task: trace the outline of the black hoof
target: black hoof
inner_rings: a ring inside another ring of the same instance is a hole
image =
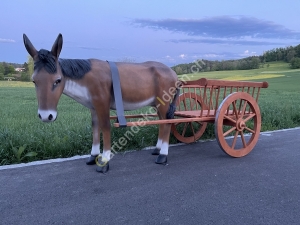
[[[157,158],[155,162],[157,164],[162,164],[166,165],[167,163],[167,155],[164,155],[160,154]]]
[[[152,152],[151,154],[154,155],[159,155],[160,153],[160,149],[155,148]]]
[[[88,159],[86,163],[88,165],[92,165],[96,164],[96,159],[98,155],[91,155]]]
[[[97,170],[97,172],[105,174],[105,173],[109,171],[109,162],[101,162],[97,164],[96,172]]]

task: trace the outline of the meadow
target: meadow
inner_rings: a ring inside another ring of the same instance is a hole
[[[58,117],[56,121],[52,123],[43,123],[38,119],[37,112],[37,103],[35,91],[32,83],[9,81],[1,81],[0,86],[0,165],[4,165],[29,161],[72,156],[77,155],[89,154],[91,149],[92,139],[91,118],[89,110],[71,99],[63,95],[58,105]],[[275,63],[269,63],[269,67],[251,70],[208,72],[187,75],[192,79],[198,79],[202,77],[210,79],[242,80],[265,81],[269,82],[269,88],[262,90],[260,95],[259,104],[262,115],[262,131],[269,131],[300,126],[300,70],[291,70],[288,64],[283,62],[277,62]],[[152,146],[156,144],[158,130],[158,126],[146,126],[140,128],[140,130],[127,144],[121,151],[130,150],[137,150],[148,146]],[[112,128],[112,141],[117,141],[129,128]],[[210,139],[214,138],[213,125],[210,124],[201,139]],[[178,141],[171,135],[170,143],[175,143]],[[148,112],[146,108],[133,113]],[[112,110],[112,114],[116,113]]]

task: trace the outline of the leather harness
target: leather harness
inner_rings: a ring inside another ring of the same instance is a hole
[[[120,79],[118,69],[115,63],[113,62],[107,61],[109,64],[111,72],[112,79],[112,83],[114,95],[115,102],[117,114],[117,116],[120,127],[127,127],[127,124],[126,119],[124,115],[124,108],[123,104],[121,87],[120,83]]]

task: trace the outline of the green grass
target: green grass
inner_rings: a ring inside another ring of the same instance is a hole
[[[26,147],[22,156],[29,152],[36,152],[37,156],[24,158],[23,162],[35,160],[63,157],[68,157],[78,155],[89,154],[91,149],[92,141],[92,135],[90,111],[86,108],[73,100],[63,95],[62,96],[58,105],[58,117],[56,121],[52,123],[42,123],[37,116],[37,103],[35,89],[31,83],[13,82],[4,81],[0,83],[0,106],[0,113],[1,117],[0,122],[0,165],[19,163],[18,158],[13,151],[14,148]],[[140,149],[155,144],[157,137],[158,130],[157,126],[146,126],[139,128],[142,130],[121,150],[132,149]],[[118,141],[129,128],[113,128],[112,141]],[[136,111],[133,113],[146,113],[148,109]]]
[[[63,157],[69,157],[75,155],[89,154],[92,142],[92,134],[90,113],[88,109],[82,106],[73,100],[65,96],[61,97],[58,107],[58,119],[53,123],[41,123],[37,116],[37,104],[35,90],[31,83],[15,82],[2,81],[0,87],[0,165],[6,165],[20,162],[13,150],[25,147],[22,157],[29,152],[36,152],[38,155],[31,157],[25,157],[21,162],[26,162],[36,160]],[[197,79],[201,77],[205,77],[209,79],[216,79],[237,78],[238,80],[242,77],[255,81],[267,80],[269,84],[269,88],[262,90],[259,104],[262,114],[262,131],[290,128],[300,126],[300,70],[290,70],[288,64],[280,62],[278,63],[270,63],[269,67],[262,68],[254,70],[240,71],[231,71],[209,72],[194,74],[192,79]],[[138,149],[155,145],[157,138],[158,130],[158,126],[145,126],[130,140],[123,150]],[[112,128],[112,141],[118,141],[129,128]],[[213,124],[209,124],[208,128],[202,138],[214,138]],[[274,74],[283,76],[265,79],[260,79],[262,74]],[[176,139],[171,135],[170,143],[177,143]],[[135,112],[136,113],[147,112],[146,108]]]
[[[289,64],[284,62],[271,62],[273,63],[269,63],[269,67],[266,66],[266,63],[263,68],[256,69],[250,70],[235,70],[221,71],[203,72],[191,74],[187,75],[192,77],[190,78],[194,80],[204,77],[210,79],[224,79],[230,77],[234,79],[234,77],[241,77],[239,76],[245,77],[245,80],[252,79],[254,78],[252,77],[258,76],[264,74],[272,74],[276,73],[276,75],[282,74],[285,75],[285,73],[294,72],[299,72],[300,70],[300,69],[298,69],[294,70],[290,69]],[[181,77],[183,76],[178,76]]]

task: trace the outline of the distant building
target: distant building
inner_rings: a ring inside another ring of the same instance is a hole
[[[25,68],[15,68],[15,71],[20,72],[25,71]]]

